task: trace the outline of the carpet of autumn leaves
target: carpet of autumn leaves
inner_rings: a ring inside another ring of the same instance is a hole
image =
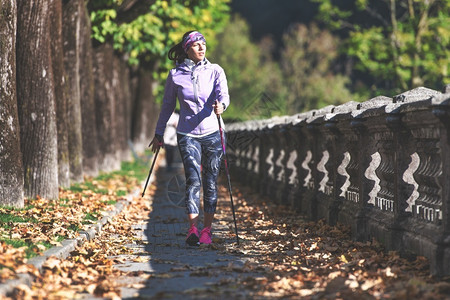
[[[124,200],[123,196],[117,196],[127,194],[140,187],[140,183],[136,177],[116,174],[107,177],[102,180],[98,179],[86,178],[86,184],[81,184],[70,190],[60,189],[59,200],[50,200],[39,198],[25,200],[25,209],[0,208],[0,213],[3,219],[0,229],[0,283],[4,283],[22,273],[27,273],[32,275],[37,279],[32,291],[26,286],[19,286],[13,298],[28,298],[32,296],[38,298],[47,299],[52,297],[52,291],[57,292],[56,298],[66,299],[67,293],[83,290],[91,291],[94,283],[96,292],[101,294],[109,291],[102,286],[101,277],[112,271],[112,262],[105,258],[118,247],[124,248],[122,244],[130,239],[124,234],[101,243],[97,241],[87,242],[70,257],[64,261],[51,257],[43,266],[44,271],[41,275],[33,265],[27,264],[29,257],[42,254],[48,247],[60,245],[61,240],[76,238],[79,230],[85,230],[113,208],[117,201]],[[117,231],[126,223],[122,219],[127,217],[122,214],[118,219],[106,225],[110,230]],[[37,288],[45,283],[46,287],[37,293]],[[14,243],[20,241],[22,247],[13,247]],[[78,287],[79,282],[84,288]],[[95,269],[99,265],[100,271]],[[66,285],[66,289],[59,288]],[[60,298],[58,294],[65,294]]]
[[[380,244],[375,241],[360,242],[352,241],[349,228],[341,226],[330,226],[323,222],[309,222],[288,207],[272,205],[269,200],[243,187],[235,190],[240,218],[240,230],[241,246],[227,245],[226,251],[250,257],[246,265],[245,272],[262,271],[267,275],[257,277],[249,276],[239,280],[237,284],[253,291],[256,297],[304,299],[450,299],[450,278],[434,278],[430,276],[429,264],[426,258],[419,256],[404,258],[394,251],[386,252]],[[230,210],[226,209],[220,213],[231,225]],[[224,187],[221,193],[226,193]]]
[[[287,207],[273,205],[264,197],[235,183],[233,191],[241,241],[239,246],[233,241],[234,231],[226,185],[224,180],[219,187],[219,207],[216,221],[230,226],[229,235],[225,238],[216,238],[209,251],[218,251],[244,258],[246,262],[243,267],[232,269],[236,274],[235,278],[223,283],[215,289],[219,296],[225,295],[220,290],[230,290],[230,286],[238,286],[240,291],[245,290],[245,295],[256,298],[311,299],[446,299],[450,293],[450,278],[436,278],[430,277],[428,261],[422,257],[401,258],[396,252],[386,252],[376,241],[356,242],[351,240],[349,229],[341,226],[330,226],[321,221],[309,222]],[[1,243],[0,251],[1,281],[14,277],[18,273],[30,273],[36,278],[31,288],[23,285],[17,287],[11,299],[68,299],[91,295],[112,299],[121,299],[121,288],[130,284],[119,280],[124,276],[135,276],[137,280],[132,283],[137,286],[153,275],[144,272],[126,273],[113,267],[119,254],[133,255],[132,250],[125,245],[132,243],[141,244],[133,234],[132,226],[145,222],[152,209],[152,196],[155,191],[155,185],[151,185],[145,198],[136,198],[118,215],[103,227],[101,235],[77,248],[68,258],[63,260],[52,257],[44,264],[42,274],[28,265],[24,250]],[[119,176],[103,181],[95,182],[94,186],[109,192],[100,194],[93,191],[74,192],[62,191],[61,199],[67,199],[63,204],[41,199],[32,200],[33,209],[14,213],[25,219],[37,218],[42,222],[15,227],[7,231],[3,230],[0,234],[29,239],[35,243],[43,241],[57,245],[56,236],[71,238],[77,234],[69,229],[75,226],[82,228],[86,226],[85,217],[87,213],[98,214],[112,208],[111,201],[120,199],[116,192],[118,188],[128,192],[141,187],[135,178]],[[33,251],[42,252],[45,247],[39,246]],[[147,258],[136,256],[136,260]]]
[[[132,249],[125,246],[133,241],[131,227],[147,217],[151,209],[148,199],[135,198],[122,212],[104,226],[101,234],[92,241],[88,241],[71,253],[69,257],[63,260],[52,256],[45,262],[41,273],[27,265],[22,249],[13,249],[2,244],[2,257],[8,256],[8,261],[2,259],[1,263],[9,276],[3,276],[3,280],[7,277],[11,278],[16,273],[26,272],[35,276],[35,280],[31,288],[25,285],[19,285],[14,292],[11,299],[71,299],[87,295],[93,295],[111,299],[120,299],[120,289],[113,280],[121,276],[122,272],[114,268],[114,256],[131,253]],[[91,212],[106,211],[113,206],[107,204],[113,199],[121,199],[112,192],[107,195],[98,195],[94,193],[86,197],[77,193],[73,194],[69,192],[63,196],[74,199],[81,211],[68,211],[63,208],[57,213],[58,207],[53,206],[53,211],[47,216],[54,221],[54,228],[64,228],[68,222],[76,222],[80,226],[88,226],[81,221],[86,209]],[[121,177],[110,179],[106,182],[102,182],[102,187],[109,189],[121,188],[129,190],[140,188],[139,182],[132,178]],[[32,235],[36,242],[46,233],[41,229],[37,229]],[[71,215],[69,220],[67,215]]]

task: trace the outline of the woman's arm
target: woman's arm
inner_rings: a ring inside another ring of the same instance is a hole
[[[228,107],[230,103],[230,97],[229,97],[227,81],[224,69],[217,65],[217,74],[215,84],[215,92],[217,101],[218,101],[224,105],[224,109],[225,111]]]
[[[155,134],[163,136],[167,123],[167,122],[175,109],[176,105],[176,99],[177,93],[176,86],[173,81],[172,75],[172,71],[170,71],[167,78],[165,86],[163,101],[156,127]]]

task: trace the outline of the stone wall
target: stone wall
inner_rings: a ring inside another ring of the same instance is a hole
[[[231,124],[227,125],[228,145],[227,150],[231,174],[241,182],[270,197],[276,203],[289,205],[313,220],[324,219],[331,224],[341,223],[351,226],[354,239],[364,241],[374,238],[383,243],[388,250],[397,250],[405,254],[425,255],[431,261],[431,272],[436,276],[450,275],[450,94],[448,90],[444,93],[420,87],[391,98],[380,96],[361,103],[353,102],[290,116]]]

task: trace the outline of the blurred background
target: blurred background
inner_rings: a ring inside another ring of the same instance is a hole
[[[119,28],[120,34],[108,29],[105,35],[105,1],[92,1],[89,7],[95,37],[100,41],[109,35],[115,36],[116,48],[130,52],[130,62],[137,63],[138,59],[155,59],[159,54],[161,61],[159,78],[163,81],[169,68],[174,66],[163,56],[186,30],[197,29],[206,35],[208,42],[208,59],[221,65],[226,71],[233,103],[226,117],[233,120],[266,117],[273,115],[293,114],[330,105],[336,105],[350,101],[363,101],[379,95],[392,96],[405,90],[420,86],[441,90],[444,85],[449,83],[450,45],[449,0],[281,0],[217,0],[201,1],[179,1],[156,1],[147,14],[140,17],[141,34],[148,36],[150,45],[142,45],[142,35],[136,38],[130,33],[137,28],[136,19],[129,23],[127,29]],[[108,9],[123,6],[126,1],[110,0]],[[248,112],[256,104],[269,105],[268,109]],[[159,102],[163,85],[159,85]]]

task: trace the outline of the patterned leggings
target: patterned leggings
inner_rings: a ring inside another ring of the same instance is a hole
[[[183,162],[185,171],[186,183],[186,192],[185,196],[186,209],[188,214],[198,214],[200,205],[200,189],[203,182],[203,200],[204,212],[209,213],[215,213],[217,202],[217,180],[219,173],[223,152],[219,130],[204,137],[195,137],[178,134],[178,145]]]

